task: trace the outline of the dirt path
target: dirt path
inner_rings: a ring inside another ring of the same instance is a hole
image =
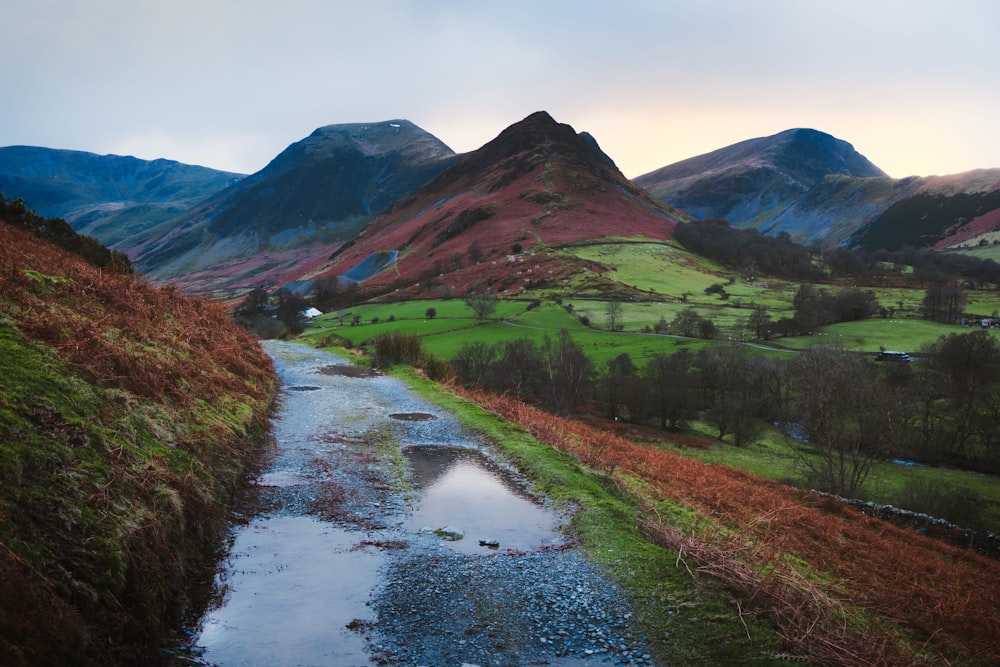
[[[272,424],[276,445],[273,462],[257,481],[242,523],[233,527],[230,551],[215,582],[213,602],[189,632],[190,638],[179,652],[178,662],[205,665],[548,665],[651,665],[647,639],[635,633],[628,601],[558,532],[561,518],[531,493],[524,481],[460,427],[447,412],[418,398],[396,379],[359,373],[339,357],[296,344],[269,341],[266,345],[283,382],[281,407]]]

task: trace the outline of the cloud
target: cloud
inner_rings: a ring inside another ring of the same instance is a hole
[[[256,171],[288,145],[324,124],[409,118],[460,152],[480,147],[508,125],[539,109],[594,135],[628,176],[733,142],[800,126],[815,127],[852,143],[891,174],[991,167],[1000,153],[1000,130],[990,117],[1000,105],[995,68],[1000,59],[1000,42],[991,34],[1000,23],[1000,4],[989,0],[800,2],[796,0],[625,0],[615,3],[521,0],[474,4],[457,0],[386,0],[366,3],[319,0],[176,0],[166,3],[125,0],[8,0],[0,33],[0,57],[13,65],[5,82],[5,103],[0,110],[0,145],[23,143],[106,152],[126,149],[142,157],[162,156],[237,171]]]

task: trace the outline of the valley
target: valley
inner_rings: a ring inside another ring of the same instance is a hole
[[[169,661],[228,664],[251,660],[396,664],[481,663],[622,664],[990,664],[996,661],[1000,450],[1000,268],[988,261],[997,179],[991,170],[947,178],[890,179],[845,142],[801,128],[735,145],[629,182],[592,138],[538,111],[475,151],[460,156],[407,120],[327,126],[289,147],[261,172],[245,177],[169,167],[179,198],[161,197],[154,215],[104,189],[66,210],[116,246],[111,252],[4,191],[4,256],[1,303],[7,356],[0,380],[4,454],[0,528],[5,566],[31,613],[64,618],[58,651],[104,665],[150,655],[149,639],[187,603],[132,596],[143,577],[178,581],[228,533],[219,577],[196,570],[220,595],[160,656]],[[499,533],[451,546],[410,524],[433,499],[424,446],[489,450],[468,483],[467,498],[499,486],[544,513],[507,552],[481,554]],[[24,665],[52,639],[0,623],[0,640]],[[269,431],[279,443],[267,462],[259,430],[278,377],[284,392]],[[90,162],[75,155],[71,168],[44,151],[18,153],[65,174]],[[169,545],[195,534],[187,562],[169,562]],[[546,574],[587,597],[587,605],[543,586]],[[40,459],[17,443],[34,428],[47,454]],[[18,163],[17,188],[39,187],[30,165]],[[50,240],[87,259],[86,270],[46,244]],[[55,523],[37,516],[30,499],[57,509]],[[31,382],[33,366],[70,382]],[[89,578],[108,559],[118,564],[111,579]],[[276,614],[269,634],[258,631],[261,611]],[[893,248],[867,247],[857,239],[895,239]],[[497,593],[514,578],[512,608]],[[90,622],[113,638],[95,644]],[[322,597],[337,598],[340,608],[318,609]],[[91,213],[126,210],[124,219]],[[578,626],[565,622],[575,604]]]

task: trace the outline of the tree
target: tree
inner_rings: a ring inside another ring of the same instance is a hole
[[[252,317],[256,315],[261,314],[265,311],[269,299],[267,291],[262,288],[255,288],[248,293],[236,310],[236,315],[247,317]]]
[[[939,282],[933,284],[926,290],[922,305],[924,319],[950,324],[954,324],[960,321],[964,311],[964,306],[967,301],[967,297],[964,288],[958,283],[943,283]]]
[[[925,432],[932,436],[927,443],[960,460],[968,458],[977,444],[982,444],[989,448],[994,439],[994,421],[982,418],[993,411],[997,390],[1000,385],[1000,344],[986,331],[979,330],[966,334],[951,334],[925,349],[926,362],[921,384],[930,389],[925,398],[922,427]]]
[[[591,362],[584,353],[581,346],[573,339],[566,330],[561,330],[558,336],[553,340],[546,334],[542,347],[545,383],[544,388],[544,398],[549,408],[561,413],[569,413],[574,410],[582,398],[589,381],[592,368]]]
[[[701,320],[700,316],[694,308],[685,308],[679,312],[670,323],[671,329],[680,336],[689,337],[696,337],[698,332],[698,326]]]
[[[683,349],[670,355],[660,353],[653,356],[649,361],[643,371],[650,411],[657,417],[661,428],[677,428],[696,415],[696,408],[691,369],[693,361],[693,355],[689,350]]]
[[[436,308],[432,307],[430,307],[425,311],[425,315],[428,319],[432,319],[437,316],[436,315],[437,313]]]
[[[618,331],[623,327],[618,324],[622,317],[623,313],[622,303],[616,301],[607,301],[605,308],[605,314],[610,332]]]
[[[460,382],[468,386],[481,387],[486,386],[488,375],[496,358],[496,348],[481,341],[475,341],[464,344],[452,361],[452,365]]]
[[[617,419],[623,416],[622,409],[627,392],[628,384],[635,381],[637,369],[630,356],[625,352],[607,362],[604,374],[599,380],[598,385],[605,402],[608,407],[608,418]],[[628,415],[632,414],[631,406],[628,406]]]
[[[717,427],[719,440],[728,434],[733,434],[735,445],[742,446],[749,443],[759,434],[761,426],[757,417],[760,398],[754,374],[754,365],[744,347],[736,344],[712,345],[700,350],[697,361],[699,382],[702,388],[706,419]]]
[[[276,313],[278,319],[294,334],[301,333],[304,329],[304,324],[300,315],[303,310],[308,308],[308,304],[304,298],[285,289],[278,291],[276,296],[278,301]]]
[[[755,305],[748,319],[747,326],[752,333],[755,341],[768,340],[770,335],[771,319],[764,306],[760,305]]]
[[[540,351],[532,340],[525,338],[505,341],[498,346],[497,359],[493,366],[490,382],[493,387],[501,391],[512,391],[519,397],[532,394],[541,383],[542,370],[543,364]]]
[[[892,442],[900,437],[899,426],[905,420],[897,419],[899,405],[885,385],[876,380],[873,364],[863,357],[832,347],[813,347],[803,352],[792,361],[793,392],[792,419],[797,422],[809,444],[809,454],[800,459],[809,472],[810,482],[825,491],[848,497],[856,497],[863,485],[873,464],[890,448]]]
[[[497,306],[497,297],[491,293],[488,288],[479,293],[472,291],[465,298],[463,303],[473,310],[479,323],[483,322],[495,313]]]
[[[342,292],[338,278],[333,277],[316,280],[314,287],[314,305],[325,312],[342,306]]]

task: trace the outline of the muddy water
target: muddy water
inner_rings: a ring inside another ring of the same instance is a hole
[[[508,469],[485,456],[449,414],[413,395],[403,384],[387,376],[331,370],[346,367],[344,359],[292,343],[266,342],[265,349],[272,356],[283,385],[280,408],[272,423],[276,449],[271,465],[256,481],[245,523],[232,527],[230,551],[215,581],[213,602],[188,632],[192,639],[184,652],[187,660],[204,665],[368,665],[383,647],[369,643],[377,619],[371,602],[384,584],[385,573],[398,570],[400,559],[417,557],[425,564],[434,553],[495,554],[504,550],[530,551],[563,544],[559,517],[544,507]],[[445,539],[432,531],[445,527],[458,527],[466,537],[458,540]],[[393,627],[380,628],[380,635],[392,641]]]

